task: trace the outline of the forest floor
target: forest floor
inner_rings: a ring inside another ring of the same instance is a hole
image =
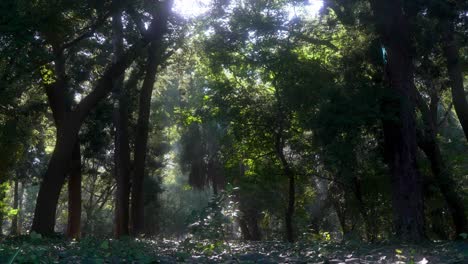
[[[324,242],[299,242],[294,244],[279,242],[266,242],[242,243],[237,241],[227,242],[192,241],[188,240],[181,242],[169,240],[134,240],[130,239],[116,240],[107,240],[87,238],[77,242],[57,238],[53,239],[45,238],[36,235],[16,238],[10,238],[0,242],[0,263],[146,263],[335,263],[353,264],[358,263],[417,263],[421,264],[468,263],[468,243],[463,241],[455,242],[433,242],[419,245],[393,244],[387,243],[369,244],[357,242],[340,243]]]

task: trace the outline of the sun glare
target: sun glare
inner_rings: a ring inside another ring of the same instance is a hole
[[[316,17],[323,5],[323,0],[309,0],[307,5],[300,6],[295,6],[291,4],[290,4],[286,6],[286,11],[288,12],[288,16],[289,20],[293,19],[295,17]]]
[[[212,0],[175,0],[173,10],[177,13],[184,17],[189,18],[197,17],[198,16],[202,15],[207,12],[208,12]]]
[[[318,14],[320,10],[323,6],[323,0],[308,0],[309,4],[305,7],[307,13],[314,16]]]
[[[210,5],[212,2],[212,0],[175,0],[173,10],[177,13],[184,17],[189,18],[193,18],[204,14],[209,11]],[[323,0],[309,0],[307,5],[304,6],[304,8],[300,8],[288,7],[287,10],[289,13],[289,17],[292,18],[299,15],[302,16],[316,16],[319,12],[323,5]]]

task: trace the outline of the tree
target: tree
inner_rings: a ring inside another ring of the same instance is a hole
[[[452,98],[458,118],[465,134],[465,137],[468,141],[468,101],[463,82],[463,74],[458,41],[456,37],[455,27],[458,17],[466,13],[466,4],[464,4],[460,1],[449,2],[445,3],[434,1],[431,11],[439,16],[442,39],[442,46],[444,55],[452,93]]]
[[[114,107],[113,120],[115,129],[114,156],[114,161],[115,165],[114,169],[115,177],[117,185],[116,189],[115,206],[115,237],[129,236],[129,222],[130,180],[130,159],[129,132],[128,121],[129,117],[128,108],[128,91],[124,90],[124,73],[113,77],[113,87]],[[113,16],[112,20],[113,40],[113,55],[114,63],[123,54],[124,50],[123,42],[124,40],[122,20],[122,12],[116,12]]]
[[[392,177],[393,208],[395,217],[395,230],[400,239],[418,241],[424,239],[424,210],[422,190],[422,180],[417,163],[417,150],[414,94],[412,92],[414,84],[413,79],[414,69],[412,51],[413,44],[410,29],[407,18],[404,13],[402,1],[371,1],[372,8],[382,42],[388,54],[388,62],[387,67],[389,87],[397,98],[389,107],[397,111],[397,121],[384,120],[384,130],[388,160]]]
[[[158,16],[154,17],[147,32],[145,32],[144,37],[135,43],[118,58],[115,63],[110,64],[98,80],[93,90],[77,104],[74,110],[68,114],[62,127],[58,131],[57,142],[39,191],[33,224],[31,230],[41,234],[50,234],[54,231],[55,217],[55,212],[61,188],[65,179],[63,175],[67,171],[72,154],[72,150],[77,138],[79,130],[83,122],[93,108],[110,93],[115,75],[116,76],[122,75],[140,53],[149,43],[165,34],[164,25],[170,12],[170,2],[160,3],[161,7],[158,12]],[[64,96],[60,96],[59,101],[65,101]]]

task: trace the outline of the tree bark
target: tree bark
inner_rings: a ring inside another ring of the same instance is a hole
[[[236,198],[239,205],[239,210],[241,214],[238,219],[239,227],[240,227],[243,240],[250,241],[260,241],[262,238],[262,233],[258,224],[259,216],[258,212],[256,208],[245,208],[248,206],[237,198]]]
[[[66,62],[64,54],[64,50],[54,45],[53,49],[55,58],[55,74],[58,81],[52,85],[46,87],[46,92],[51,110],[54,118],[54,122],[57,129],[57,139],[62,128],[65,117],[70,113],[72,108],[71,103],[71,95],[67,85],[67,79],[65,66]],[[68,212],[67,237],[71,239],[78,239],[80,236],[81,214],[81,161],[80,144],[78,140],[73,148],[71,164],[68,174],[69,185],[68,204]]]
[[[447,71],[448,73],[451,87],[452,97],[453,104],[459,120],[464,132],[466,140],[468,141],[468,106],[467,95],[466,97],[463,81],[463,74],[461,65],[460,61],[459,50],[457,42],[454,35],[454,22],[446,20],[442,22],[444,42],[442,44],[444,53],[446,60]]]
[[[246,241],[251,241],[252,239],[252,237],[248,227],[246,219],[242,216],[238,218],[238,220],[241,231],[242,239]]]
[[[70,239],[79,239],[81,235],[81,183],[82,179],[81,168],[81,157],[80,144],[79,139],[75,144],[73,150],[71,163],[68,176],[68,214],[67,237]]]
[[[54,231],[56,210],[61,189],[65,181],[65,174],[69,167],[69,163],[74,145],[77,137],[78,129],[70,125],[67,129],[57,129],[60,131],[57,140],[55,148],[49,163],[47,171],[41,183],[37,199],[34,217],[31,231],[45,235],[51,235]]]
[[[143,187],[144,183],[147,148],[151,102],[152,93],[155,81],[157,70],[160,63],[159,56],[158,57],[159,47],[154,42],[150,47],[147,61],[145,78],[140,92],[139,103],[139,109],[136,133],[135,146],[134,172],[132,176],[132,203],[131,210],[133,230],[132,231],[135,236],[142,234],[144,231],[144,191]]]
[[[385,119],[383,124],[387,159],[391,172],[393,209],[394,213],[394,222],[396,234],[400,239],[408,241],[420,241],[425,239],[424,228],[424,208],[422,190],[422,179],[417,166],[417,153],[416,128],[414,102],[411,91],[413,84],[412,40],[407,19],[404,14],[402,0],[372,0],[371,5],[377,25],[378,31],[388,54],[387,74],[389,79],[391,92],[400,98],[389,105],[397,120]]]
[[[122,74],[114,76],[113,88],[114,106],[113,120],[115,129],[115,147],[114,156],[115,166],[114,170],[117,186],[116,192],[115,221],[115,227],[114,231],[117,238],[129,235],[129,220],[130,174],[130,152],[128,126],[128,111],[127,92],[123,89],[124,75]],[[123,54],[123,35],[122,12],[117,12],[112,18],[114,62]]]
[[[250,208],[247,213],[247,221],[249,228],[248,228],[250,232],[252,241],[260,241],[262,238],[262,234],[258,225],[259,215],[259,214],[256,208]]]

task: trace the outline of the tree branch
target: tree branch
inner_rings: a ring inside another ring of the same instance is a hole
[[[449,106],[444,115],[442,119],[438,122],[437,127],[439,128],[447,119],[449,115],[452,110],[453,106],[453,101]]]
[[[72,40],[63,44],[60,48],[61,50],[65,50],[70,48],[77,44],[79,42],[92,36],[95,32],[112,14],[114,10],[112,8],[110,11],[106,13],[102,16],[94,23],[78,31],[83,32],[79,36]]]

